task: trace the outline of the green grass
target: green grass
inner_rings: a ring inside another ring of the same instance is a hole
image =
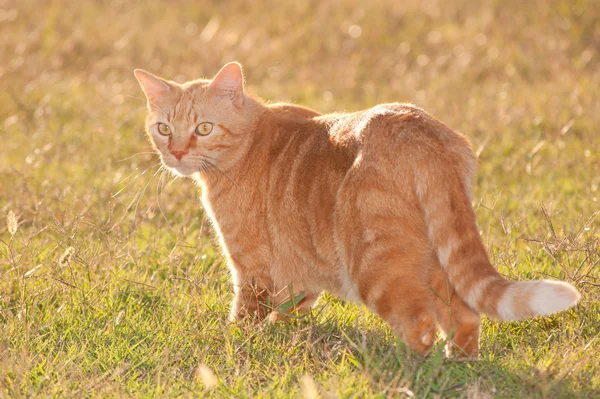
[[[600,395],[600,229],[597,215],[600,211],[600,55],[600,10],[595,2],[586,0],[516,1],[399,2],[342,0],[335,2],[166,2],[101,1],[0,1],[0,216],[16,213],[19,223],[16,235],[0,222],[0,397],[310,397],[311,386],[323,397],[592,397]],[[516,323],[483,322],[480,361],[462,362],[442,359],[442,341],[426,360],[411,356],[377,317],[363,308],[326,296],[308,317],[285,324],[226,323],[232,293],[228,275],[192,182],[155,173],[159,166],[142,131],[146,104],[131,71],[139,67],[180,81],[214,74],[224,62],[236,59],[244,64],[248,90],[270,100],[293,101],[325,112],[362,109],[382,102],[410,100],[469,137],[480,158],[475,197],[478,222],[493,261],[504,275],[517,279],[551,277],[573,282],[583,294],[580,305],[559,315]],[[202,375],[202,364],[215,372],[218,383]]]

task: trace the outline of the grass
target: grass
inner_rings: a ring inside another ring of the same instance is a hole
[[[103,2],[5,0],[0,2],[0,139],[0,215],[16,214],[18,226],[0,223],[0,397],[314,397],[315,390],[323,397],[592,397],[600,395],[600,230],[597,216],[600,211],[600,100],[600,8],[587,0],[515,1],[398,2],[342,0],[334,2],[208,2],[111,0]],[[483,322],[480,361],[462,362],[442,359],[442,341],[426,360],[411,356],[377,317],[363,308],[326,296],[307,318],[277,325],[227,324],[226,318],[232,294],[227,272],[191,182],[156,173],[159,164],[143,134],[144,100],[131,71],[139,67],[180,81],[214,74],[223,63],[234,59],[244,63],[248,90],[269,100],[292,101],[326,112],[361,109],[387,101],[412,101],[469,137],[480,158],[474,201],[483,238],[499,271],[514,279],[550,277],[573,282],[582,293],[581,303],[566,313],[514,323]]]

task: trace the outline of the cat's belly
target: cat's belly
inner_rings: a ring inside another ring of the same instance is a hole
[[[281,239],[276,248],[274,248],[273,261],[271,265],[271,275],[277,287],[285,287],[290,286],[295,292],[304,291],[308,293],[318,293],[325,291],[336,293],[340,292],[342,285],[337,271],[338,269],[336,262],[320,256],[309,243],[301,243],[291,237],[289,240]]]

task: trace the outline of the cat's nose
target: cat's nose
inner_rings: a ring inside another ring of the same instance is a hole
[[[177,160],[181,160],[181,159],[184,155],[188,153],[188,150],[171,150],[172,155],[174,155],[175,156]]]

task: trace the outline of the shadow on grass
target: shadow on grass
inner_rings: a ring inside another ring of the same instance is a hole
[[[443,340],[438,341],[428,356],[424,357],[417,355],[396,339],[384,325],[364,326],[357,322],[339,320],[334,317],[321,321],[309,316],[298,321],[292,321],[292,326],[273,325],[270,338],[278,343],[288,333],[293,341],[303,341],[307,351],[332,374],[348,367],[344,363],[350,363],[353,370],[368,379],[373,394],[412,396],[421,398],[432,397],[551,397],[555,398],[570,397],[600,397],[600,390],[581,392],[576,389],[578,383],[567,375],[553,373],[550,366],[545,371],[533,364],[511,363],[497,353],[481,353],[479,360],[463,361],[445,357]],[[322,381],[325,389],[328,382]]]

